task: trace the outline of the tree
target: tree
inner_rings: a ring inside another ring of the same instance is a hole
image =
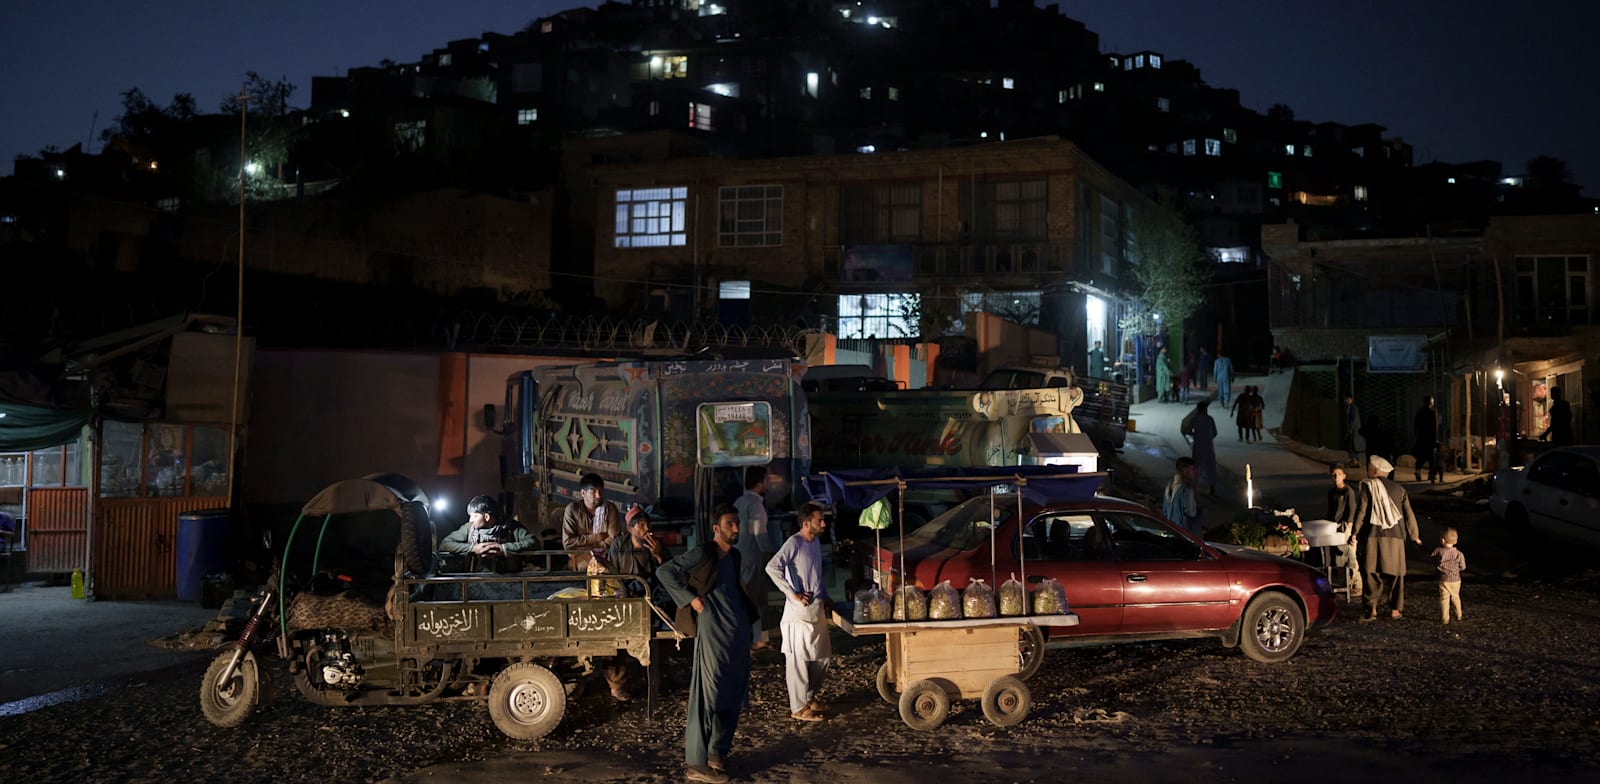
[[[284,168],[303,131],[287,117],[292,110],[289,101],[296,88],[286,77],[270,80],[251,70],[246,76],[243,94],[248,97],[246,130],[248,162],[257,164],[264,170],[275,170],[275,182],[268,182],[263,178],[247,182],[253,198],[268,198],[277,183],[284,180]],[[241,109],[240,95],[228,95],[222,99],[220,108],[223,113],[237,117]]]
[[[1203,291],[1212,277],[1195,231],[1179,214],[1163,206],[1134,212],[1131,224],[1135,262],[1134,275],[1139,289],[1137,298],[1143,307],[1141,331],[1151,333],[1161,324],[1177,328],[1201,306],[1204,297]]]
[[[1527,185],[1532,188],[1543,189],[1554,189],[1571,182],[1572,175],[1569,166],[1564,160],[1554,157],[1541,155],[1526,161],[1527,179]]]

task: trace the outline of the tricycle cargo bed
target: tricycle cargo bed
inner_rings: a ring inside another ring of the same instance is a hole
[[[402,592],[422,599],[405,601],[398,644],[403,651],[424,649],[436,652],[467,651],[494,657],[611,655],[624,649],[647,665],[654,612],[647,598],[588,597],[587,593],[573,597],[571,589],[585,590],[589,577],[576,573],[559,575],[470,575],[404,580]],[[606,582],[636,578],[607,574]]]

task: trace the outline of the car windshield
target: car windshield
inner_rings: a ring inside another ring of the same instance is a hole
[[[906,549],[927,546],[965,550],[975,549],[990,539],[991,528],[1002,525],[1016,515],[1017,498],[1016,494],[1000,494],[992,496],[985,495],[973,498],[959,505],[906,535],[904,542]]]

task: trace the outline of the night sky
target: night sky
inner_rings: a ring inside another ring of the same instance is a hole
[[[1417,162],[1498,159],[1508,175],[1521,173],[1527,159],[1542,153],[1566,160],[1588,196],[1600,194],[1599,73],[1588,54],[1600,21],[1600,4],[1589,0],[1433,0],[1321,2],[1245,0],[1062,0],[1062,9],[1100,34],[1105,51],[1153,50],[1196,64],[1210,85],[1237,88],[1245,105],[1262,111],[1276,102],[1290,105],[1301,120],[1382,124],[1414,145]],[[451,3],[392,0],[377,4],[347,0],[285,0],[256,4],[224,0],[161,0],[149,4],[75,0],[34,3],[11,0],[0,9],[0,71],[8,83],[0,96],[0,175],[16,155],[89,141],[99,150],[98,131],[114,122],[123,90],[136,86],[162,106],[177,92],[193,93],[202,111],[216,111],[223,96],[237,91],[246,70],[289,79],[299,87],[290,103],[303,107],[309,102],[311,75],[334,76],[387,58],[406,63],[449,41],[489,32],[512,33],[536,17],[579,4],[568,0],[457,0]]]

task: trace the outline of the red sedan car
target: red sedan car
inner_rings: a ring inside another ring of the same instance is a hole
[[[904,573],[925,592],[946,579],[960,590],[973,578],[1007,580],[1013,574],[1033,585],[1048,576],[1062,582],[1071,611],[1079,616],[1080,626],[1047,629],[1049,637],[1072,645],[1212,637],[1260,662],[1282,662],[1297,652],[1308,629],[1326,624],[1336,615],[1333,594],[1325,576],[1305,564],[1242,547],[1200,541],[1143,506],[1099,495],[1090,501],[1036,505],[1025,502],[1019,511],[1016,495],[973,497],[904,537]],[[878,551],[876,576],[880,586],[897,586],[902,568],[898,540]],[[1024,672],[1038,663],[1024,638]],[[1019,568],[1019,551],[1026,565]]]

